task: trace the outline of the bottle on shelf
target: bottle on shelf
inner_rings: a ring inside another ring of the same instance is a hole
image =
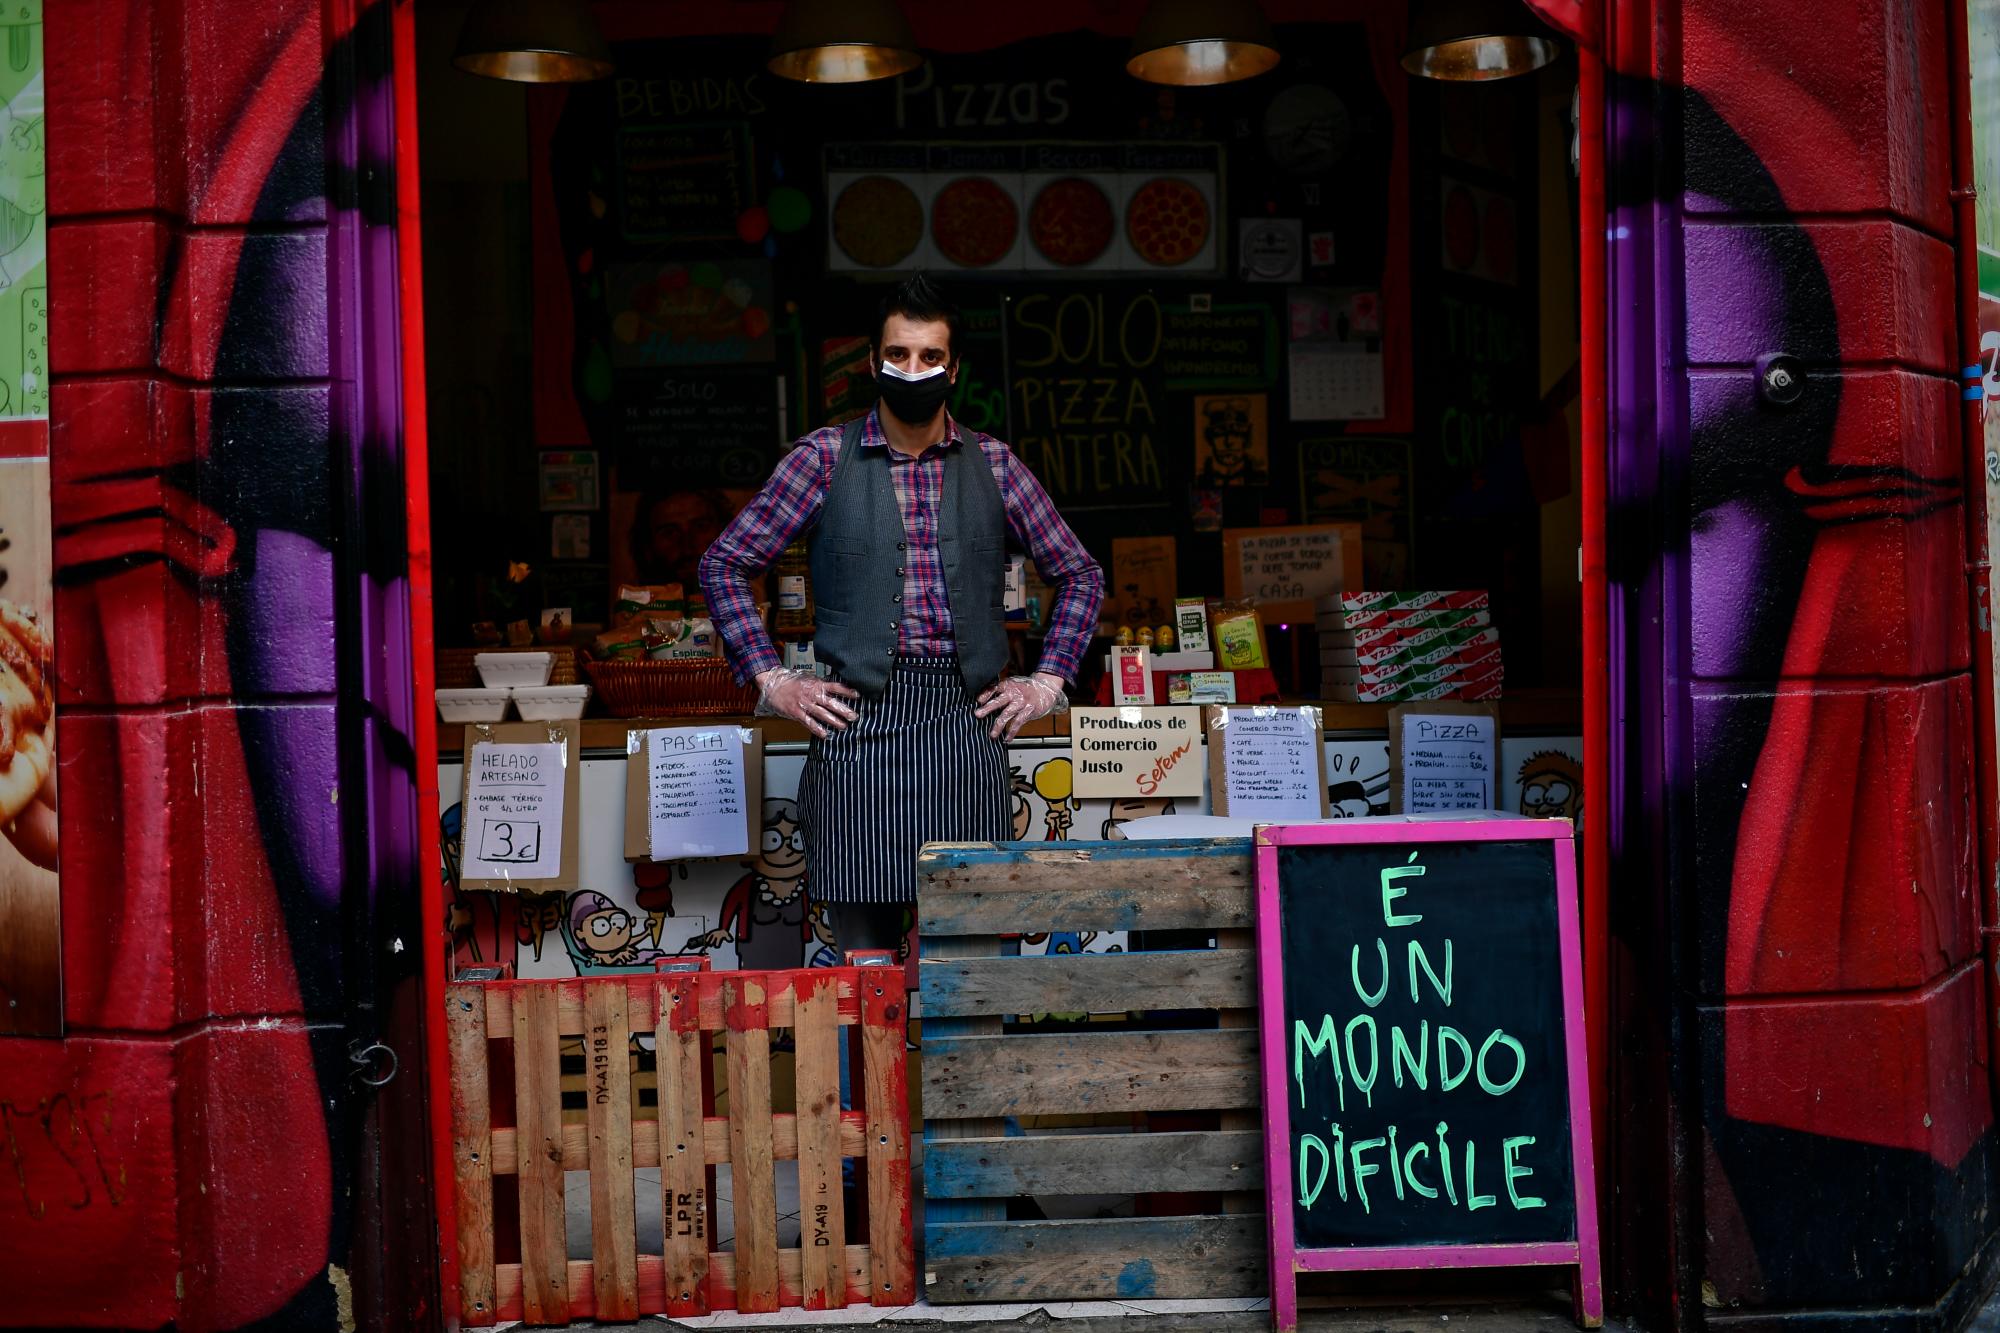
[[[805,634],[813,628],[814,612],[807,552],[804,542],[794,542],[781,553],[775,567],[776,595],[773,617],[773,629],[780,634]]]

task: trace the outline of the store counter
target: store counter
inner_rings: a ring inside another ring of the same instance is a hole
[[[612,966],[640,965],[667,955],[708,954],[716,967],[795,967],[834,959],[830,932],[811,905],[794,800],[809,738],[800,725],[783,719],[588,719],[583,723],[578,890],[560,899],[455,892],[456,855],[447,852],[461,965],[514,964],[518,976],[564,976]],[[712,725],[732,721],[760,728],[765,742],[763,836],[757,856],[741,860],[627,864],[624,858],[626,731],[643,727]],[[1208,814],[1208,799],[1080,800],[1074,796],[1067,715],[1035,722],[1010,745],[1015,838],[1031,841],[1115,838],[1126,821],[1155,814]],[[1578,696],[1572,692],[1523,692],[1500,701],[1502,807],[1528,814],[1579,816],[1582,778]],[[1342,817],[1387,813],[1389,774],[1386,705],[1330,703],[1322,706],[1330,808]],[[440,788],[447,846],[456,841],[464,727],[440,725]],[[1123,934],[1079,932],[1024,940],[1026,952],[1106,952],[1125,948]],[[628,924],[606,936],[581,930],[582,922],[603,911],[621,914]]]

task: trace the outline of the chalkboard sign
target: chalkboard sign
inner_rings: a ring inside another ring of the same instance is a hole
[[[777,381],[769,371],[661,368],[618,371],[615,383],[616,402],[620,410],[618,459],[621,485],[629,489],[687,489],[705,486],[745,488],[762,484],[780,452]]]
[[[1258,834],[1259,934],[1271,1248],[1280,1328],[1296,1321],[1292,1274],[1298,1271],[1532,1264],[1578,1266],[1581,1316],[1601,1318],[1572,846],[1567,824],[1505,816],[1373,820],[1264,828]]]

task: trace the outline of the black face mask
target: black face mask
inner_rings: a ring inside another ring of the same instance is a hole
[[[881,404],[903,423],[914,426],[925,425],[934,420],[951,392],[950,378],[944,367],[937,367],[913,377],[884,361],[876,376]]]

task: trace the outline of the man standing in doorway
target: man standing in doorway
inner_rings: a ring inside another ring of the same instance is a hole
[[[1057,711],[1097,627],[1104,578],[1033,476],[1004,443],[954,423],[945,405],[958,373],[958,310],[920,274],[896,286],[882,302],[870,348],[881,402],[864,417],[807,435],[781,460],[769,481],[706,552],[699,569],[711,612],[739,681],[757,681],[760,711],[799,720],[814,735],[799,792],[812,897],[830,906],[840,949],[894,948],[915,889],[915,855],[925,841],[1004,841],[1012,830],[1006,745],[1027,722]],[[802,533],[807,534],[816,610],[815,656],[833,670],[833,681],[784,667],[759,618],[748,583]],[[1038,668],[1030,677],[1007,675],[1004,583],[1009,543],[1029,554],[1056,593]]]

